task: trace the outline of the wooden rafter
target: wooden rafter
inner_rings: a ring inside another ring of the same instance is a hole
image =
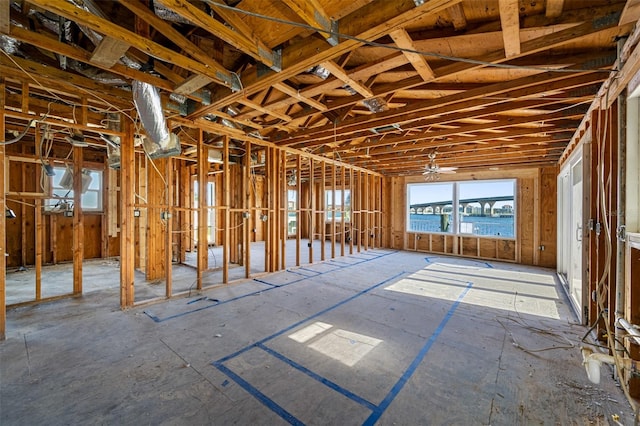
[[[403,53],[425,82],[433,79],[434,74],[426,59],[423,55],[416,53],[417,49],[414,44],[409,34],[403,29],[399,29],[389,33],[397,46],[403,49]]]
[[[75,21],[104,35],[129,44],[162,60],[206,75],[223,85],[231,86],[233,78],[226,69],[213,69],[197,61],[179,54],[172,50],[148,39],[141,38],[134,33],[110,21],[98,17],[63,0],[27,0],[31,3],[51,12]]]
[[[283,0],[284,3],[290,8],[308,24],[313,27],[326,30],[318,32],[333,45],[337,44],[337,37],[335,37],[331,34],[332,28],[331,19],[318,0]]]
[[[242,34],[226,26],[222,23],[216,20],[194,5],[184,0],[159,0],[163,5],[209,32],[215,36],[224,40],[238,49],[270,67],[278,66],[273,53],[260,40],[250,34]]]
[[[518,0],[499,0],[499,5],[505,56],[508,58],[519,55],[521,51],[520,44],[520,36],[519,9]]]

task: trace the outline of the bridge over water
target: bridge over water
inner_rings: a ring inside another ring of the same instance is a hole
[[[487,214],[487,205],[488,207],[489,215],[494,215],[494,205],[499,201],[514,201],[514,196],[496,196],[494,197],[484,197],[461,199],[457,202],[462,206],[462,212],[467,214],[467,207],[472,204],[480,204],[481,208],[481,215],[484,216]],[[425,203],[411,204],[410,207],[410,212],[414,214],[440,214],[445,206],[452,206],[452,200],[447,200],[445,201],[438,201]]]

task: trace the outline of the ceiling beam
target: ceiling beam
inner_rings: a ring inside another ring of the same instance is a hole
[[[210,104],[193,113],[188,117],[197,117],[208,112],[231,104],[241,97],[253,94],[276,83],[291,78],[317,64],[331,60],[360,46],[364,43],[351,38],[340,43],[336,46],[330,46],[323,40],[317,41],[305,39],[291,44],[284,49],[282,55],[283,70],[279,73],[258,74],[256,68],[243,79],[243,94],[226,91],[219,91]],[[364,40],[375,40],[395,29],[400,28],[422,17],[437,13],[457,3],[462,0],[427,0],[420,6],[416,7],[413,0],[376,0],[363,6],[357,13],[348,15],[339,21],[340,32]]]
[[[200,62],[184,56],[151,40],[143,38],[132,32],[106,19],[103,19],[64,0],[25,0],[43,9],[61,16],[92,29],[104,35],[126,43],[161,60],[208,76],[220,84],[231,87],[236,79],[225,69],[213,69]]]
[[[518,0],[499,0],[499,6],[504,48],[505,57],[509,58],[521,54],[520,43],[519,9]]]
[[[103,68],[110,68],[116,64],[122,56],[126,53],[130,46],[128,43],[113,38],[106,35],[94,50],[89,61],[94,65],[98,65]]]
[[[332,75],[350,87],[365,98],[369,98],[374,97],[373,92],[367,87],[363,84],[351,78],[345,70],[333,61],[322,62],[321,66],[328,70]]]
[[[255,30],[246,23],[239,14],[230,10],[222,5],[226,5],[223,0],[205,0],[209,6],[211,6],[220,17],[236,31],[256,46],[257,46],[258,52],[264,52],[265,55],[272,50],[266,45],[264,41],[255,34]],[[272,64],[272,69],[274,69]]]
[[[57,38],[31,31],[21,27],[12,26],[10,35],[20,41],[51,52],[68,57],[90,65],[91,53],[78,47],[58,41]],[[103,66],[99,64],[92,64],[97,67],[128,79],[135,79],[146,82],[164,90],[173,91],[174,88],[172,84],[166,80],[150,74],[133,69],[118,63],[110,67]]]
[[[417,49],[408,33],[403,29],[399,29],[391,32],[390,35],[399,48],[403,49],[403,53],[407,59],[412,65],[425,82],[433,79],[434,75],[433,71],[424,56],[415,52]]]
[[[446,9],[446,10],[450,17],[455,30],[457,31],[464,30],[467,26],[467,20],[461,2],[454,5]]]
[[[276,83],[273,87],[278,90],[282,92],[290,97],[295,99],[308,105],[320,111],[327,111],[327,106],[320,102],[312,98],[302,95],[300,91],[293,88],[284,82]]]
[[[338,44],[338,37],[333,35],[332,32],[336,30],[332,26],[332,21],[318,0],[284,0],[282,1],[310,26],[324,30],[318,33],[326,39],[328,43],[334,46]]]
[[[156,29],[157,31],[177,45],[181,50],[193,58],[201,62],[208,67],[215,70],[219,70],[226,74],[230,74],[221,64],[216,61],[207,53],[177,30],[169,23],[162,19],[146,6],[137,0],[117,0],[124,6],[132,12],[138,18],[143,20]],[[189,94],[198,90],[213,81],[210,76],[202,74],[196,74],[189,77],[179,84],[176,92],[180,94]]]
[[[10,30],[10,17],[11,1],[0,1],[0,33],[5,34],[9,34]]]
[[[259,104],[255,102],[245,98],[241,98],[236,101],[250,108],[261,111],[265,114],[278,118],[286,122],[290,122],[292,119],[290,116],[267,109],[263,107]]]
[[[549,18],[554,18],[559,17],[562,13],[564,5],[565,0],[547,0],[546,5],[545,16]]]
[[[376,127],[400,124],[423,119],[427,116],[440,115],[502,102],[503,100],[492,98],[492,96],[500,95],[507,99],[534,95],[560,89],[581,86],[604,80],[604,75],[596,73],[588,73],[568,76],[561,73],[546,73],[526,77],[506,82],[483,86],[436,99],[420,101],[407,106],[353,119],[345,120],[340,127],[334,129],[333,125],[327,125],[301,131],[285,137],[277,143],[288,145],[310,140],[339,137],[343,135]]]
[[[251,35],[251,32],[246,35],[240,33],[218,21],[196,6],[185,0],[157,0],[162,4],[169,9],[190,21],[215,36],[223,40],[241,51],[266,65],[274,69],[279,69],[280,65],[277,60],[273,52],[265,46],[263,42],[256,37]]]

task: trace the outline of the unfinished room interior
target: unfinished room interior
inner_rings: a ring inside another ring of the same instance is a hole
[[[0,424],[345,425],[638,425],[640,398],[640,43],[640,0],[0,0],[0,208],[0,391]]]

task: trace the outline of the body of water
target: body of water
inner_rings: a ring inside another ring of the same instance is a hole
[[[494,236],[514,238],[514,217],[461,216],[460,228],[459,234],[470,234],[482,236]],[[429,214],[425,215],[419,214],[410,214],[410,230],[416,232],[452,232],[453,222],[451,215],[447,215],[443,218],[438,214]]]

